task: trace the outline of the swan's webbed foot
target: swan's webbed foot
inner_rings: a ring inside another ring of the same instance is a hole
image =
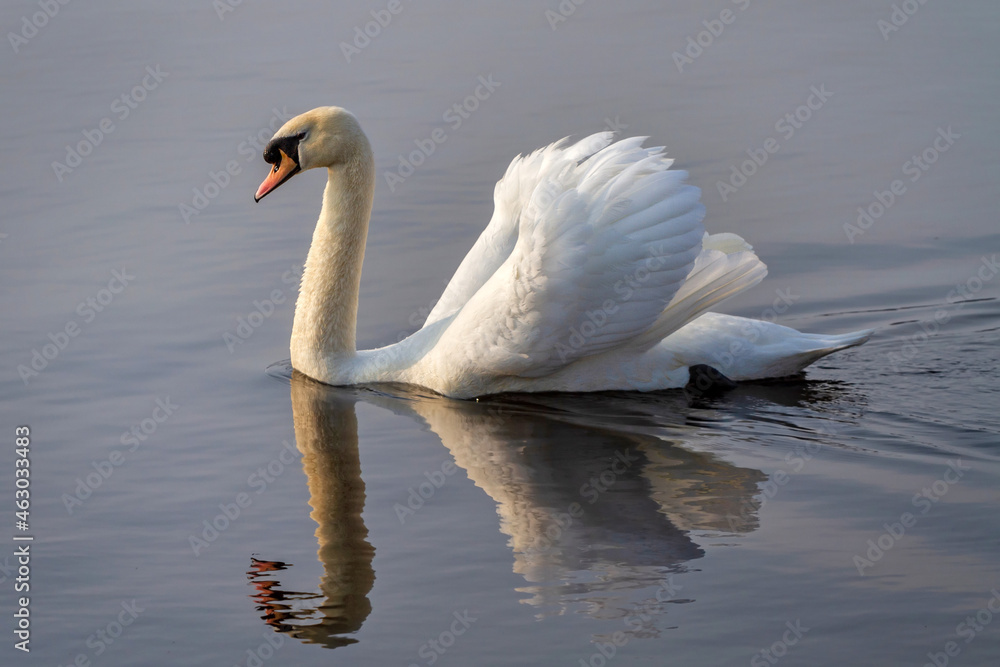
[[[689,379],[684,391],[697,397],[711,397],[720,395],[737,387],[737,383],[730,379],[714,368],[705,364],[698,364],[689,367]]]

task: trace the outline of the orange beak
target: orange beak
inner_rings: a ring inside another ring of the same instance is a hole
[[[254,198],[255,202],[259,202],[262,198],[278,187],[301,170],[296,161],[292,159],[283,151],[279,151],[280,155],[280,161],[274,165],[270,173],[261,184],[256,193]]]

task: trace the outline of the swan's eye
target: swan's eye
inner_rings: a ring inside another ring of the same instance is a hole
[[[278,164],[275,164],[272,170],[273,172],[277,172],[279,167]]]

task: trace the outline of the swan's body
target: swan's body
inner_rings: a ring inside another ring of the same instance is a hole
[[[329,174],[322,207],[305,266],[291,337],[291,359],[294,369],[332,386],[399,381],[423,386],[448,396],[463,398],[502,392],[644,390],[684,387],[692,365],[708,364],[735,381],[791,375],[826,354],[865,342],[871,331],[832,336],[803,334],[783,326],[706,312],[709,307],[760,282],[767,270],[744,240],[733,234],[706,235],[699,189],[684,183],[686,172],[674,170],[660,148],[642,148],[642,137],[613,142],[611,133],[599,133],[576,143],[559,142],[514,160],[496,187],[494,216],[451,280],[423,327],[404,341],[376,350],[356,351],[355,338],[358,290],[376,176],[370,144],[353,115],[338,107],[324,107],[293,118],[276,133],[264,155],[275,167],[257,192],[257,201],[300,170],[326,166]]]

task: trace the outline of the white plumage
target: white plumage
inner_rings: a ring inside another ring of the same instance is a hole
[[[704,313],[713,305],[758,283],[767,271],[748,244],[736,234],[706,235],[699,189],[685,183],[686,171],[673,170],[661,147],[643,148],[641,136],[613,142],[611,132],[596,134],[574,143],[564,140],[514,160],[496,187],[494,216],[457,270],[422,329],[396,345],[365,352],[353,350],[357,289],[374,185],[374,166],[368,142],[352,114],[331,106],[297,116],[280,129],[271,144],[285,146],[299,136],[295,158],[282,152],[279,159],[297,159],[301,170],[326,165],[330,175],[297,306],[292,341],[292,366],[330,385],[392,381],[417,384],[456,398],[510,391],[654,390],[684,386],[690,366],[707,363],[735,381],[792,374],[827,353],[864,342],[871,332],[815,337],[769,323]],[[297,171],[275,163],[274,175],[260,187],[258,199]]]

